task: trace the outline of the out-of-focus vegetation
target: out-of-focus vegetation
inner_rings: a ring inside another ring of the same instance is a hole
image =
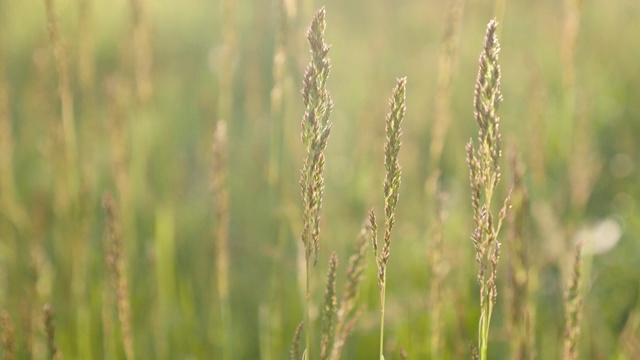
[[[640,109],[637,105],[640,92],[640,3],[636,1],[459,1],[453,16],[450,1],[274,1],[255,0],[113,1],[77,0],[15,1],[0,1],[0,306],[4,357],[43,359],[48,354],[44,307],[53,309],[56,347],[67,359],[281,359],[287,357],[296,326],[304,317],[305,272],[299,178],[305,152],[300,137],[303,104],[300,92],[308,51],[304,32],[315,11],[326,4],[327,18],[326,40],[332,65],[327,85],[334,101],[331,136],[327,144],[318,264],[312,271],[311,320],[318,317],[330,251],[338,252],[338,292],[361,225],[371,207],[382,213],[386,100],[397,77],[407,76],[406,116],[403,122],[402,175],[391,258],[386,271],[385,358],[398,358],[402,349],[413,359],[468,359],[478,336],[479,299],[475,256],[471,236],[474,227],[465,145],[478,131],[473,115],[473,92],[487,21],[497,17],[504,101],[499,110],[504,152],[498,198],[504,198],[514,182],[509,152],[522,164],[526,201],[517,204],[523,217],[504,226],[497,301],[491,324],[489,358],[515,357],[511,300],[516,284],[525,284],[520,326],[532,326],[528,344],[539,359],[556,359],[562,355],[565,321],[563,297],[571,278],[576,239],[584,240],[581,295],[583,303],[579,341],[580,359],[640,359]],[[344,359],[375,359],[379,348],[379,299],[375,259],[369,249],[359,303],[364,310],[343,352]]]

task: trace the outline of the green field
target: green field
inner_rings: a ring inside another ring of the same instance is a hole
[[[640,359],[640,20],[638,0],[596,1],[455,0],[439,1],[183,0],[58,0],[24,1],[0,0],[0,355],[7,359],[288,359],[299,322],[298,359],[307,346],[306,360],[339,358],[335,349],[345,337],[342,359],[424,359],[469,359],[479,346],[479,359]],[[475,94],[479,75],[496,81],[491,47],[488,71],[478,70],[489,22],[496,18],[502,104],[481,108],[497,98]],[[307,40],[307,28],[320,8],[325,7],[329,73]],[[484,130],[489,170],[470,176],[467,143],[478,149]],[[374,256],[369,213],[375,210],[379,246]],[[495,191],[483,182],[501,174]],[[318,114],[320,125],[304,121]],[[387,239],[391,214],[396,220]],[[316,62],[305,76],[312,54]],[[388,124],[401,125],[401,136]]]

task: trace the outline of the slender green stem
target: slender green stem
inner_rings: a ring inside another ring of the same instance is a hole
[[[493,308],[493,304],[489,301],[484,303],[484,307],[482,311],[480,322],[480,337],[479,341],[480,347],[480,360],[488,360],[488,354],[489,332],[491,319]]]
[[[386,282],[386,273],[385,275],[385,279],[383,279],[381,293],[381,310],[380,333],[380,340],[379,351],[380,357],[379,355],[380,360],[384,359],[383,353],[384,343],[384,330],[385,308],[385,304]]]
[[[304,360],[309,360],[310,358],[311,333],[310,314],[310,306],[311,290],[310,283],[311,261],[310,262],[311,253],[309,249],[306,252],[306,307],[305,316],[306,338],[306,345],[304,353],[307,355],[303,356]]]

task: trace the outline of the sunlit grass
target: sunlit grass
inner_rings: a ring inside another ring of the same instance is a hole
[[[481,328],[480,354],[487,358],[574,358],[640,358],[640,299],[637,295],[640,224],[638,145],[640,112],[636,106],[640,75],[634,61],[640,54],[637,34],[640,12],[633,1],[599,3],[572,1],[543,3],[461,1],[453,5],[435,1],[326,3],[326,39],[331,45],[331,76],[325,86],[333,101],[331,137],[323,155],[321,222],[311,221],[311,229],[322,234],[320,241],[307,238],[307,272],[301,272],[297,254],[305,221],[299,181],[307,144],[300,142],[300,120],[308,106],[299,92],[310,55],[304,33],[320,3],[192,0],[179,4],[138,1],[2,1],[0,8],[0,356],[7,358],[187,358],[286,359],[298,323],[306,317],[295,359],[311,346],[307,358],[356,359],[386,358],[445,359],[470,358]],[[479,130],[473,118],[473,92],[485,27],[493,16],[499,19],[501,90],[505,100],[499,111],[503,148],[520,161],[499,161],[503,177],[493,194],[494,222],[505,194],[513,185],[512,206],[499,237],[504,247],[498,263],[487,263],[499,295],[491,309],[490,329],[476,279],[478,268],[470,235],[475,227],[464,144]],[[379,271],[369,249],[371,225],[361,225],[369,210],[386,207],[380,189],[385,177],[385,117],[390,86],[400,73],[407,76],[406,117],[402,122],[402,186],[394,213],[393,244],[382,298],[379,291]],[[576,236],[592,242],[581,249],[604,248],[598,241],[615,244],[607,253],[587,253],[581,273],[574,269]],[[313,286],[308,303],[300,276]],[[598,227],[605,218],[610,227]]]

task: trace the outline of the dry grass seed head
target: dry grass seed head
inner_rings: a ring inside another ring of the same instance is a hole
[[[336,285],[336,275],[338,263],[337,253],[333,252],[330,258],[328,267],[323,308],[322,317],[321,350],[320,357],[323,360],[328,359],[334,342],[337,306]]]
[[[307,151],[307,156],[304,162],[300,181],[303,201],[303,223],[302,240],[305,246],[307,260],[313,256],[314,265],[316,264],[319,246],[320,214],[324,184],[323,174],[324,170],[324,152],[331,129],[329,119],[333,105],[326,83],[330,69],[330,62],[327,56],[330,48],[324,41],[325,19],[325,11],[323,7],[317,12],[312,21],[307,33],[312,58],[305,72],[304,76],[302,93],[305,110],[302,120],[302,139]]]
[[[398,160],[399,151],[402,143],[401,138],[402,132],[400,127],[406,111],[405,101],[406,99],[406,77],[398,79],[389,101],[390,111],[386,118],[385,166],[386,174],[384,184],[385,214],[385,227],[383,249],[380,255],[382,263],[386,266],[390,254],[391,232],[395,223],[395,211],[399,195],[399,190],[401,179],[401,167]]]
[[[300,360],[301,358],[300,349],[299,344],[300,346],[300,340],[302,333],[304,322],[300,322],[297,326],[294,335],[291,348],[290,349],[290,356],[291,360]]]

